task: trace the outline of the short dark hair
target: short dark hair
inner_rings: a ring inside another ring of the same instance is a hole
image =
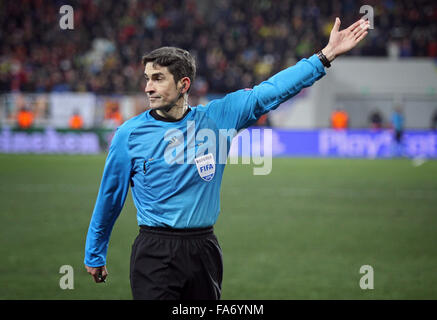
[[[193,82],[195,78],[196,70],[196,65],[194,57],[187,51],[180,48],[172,47],[161,47],[150,52],[142,57],[142,62],[144,66],[151,61],[154,65],[156,64],[168,68],[169,72],[173,75],[175,82],[177,82],[184,77],[190,78],[190,81]]]

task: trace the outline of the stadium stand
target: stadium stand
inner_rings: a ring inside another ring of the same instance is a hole
[[[211,89],[215,92],[221,93],[251,86],[299,59],[308,56],[326,42],[335,16],[342,16],[342,25],[346,26],[360,16],[359,10],[362,5],[371,5],[375,11],[375,29],[364,44],[352,51],[350,55],[368,56],[437,57],[437,7],[433,6],[432,1],[419,0],[413,1],[355,1],[347,0],[325,1],[290,1],[268,0],[249,2],[243,0],[199,1],[192,0],[184,1],[103,1],[81,0],[72,5],[74,9],[75,30],[60,30],[58,22],[60,17],[59,8],[64,2],[60,1],[23,0],[19,1],[4,1],[0,3],[0,92],[93,92],[98,94],[138,92],[142,90],[141,57],[143,53],[164,45],[180,46],[191,51],[196,57],[198,65],[198,80],[193,92]]]

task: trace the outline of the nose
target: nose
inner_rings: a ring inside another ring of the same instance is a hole
[[[152,94],[154,91],[155,93],[155,91],[152,81],[147,81],[146,84],[145,88],[145,92],[148,94]]]

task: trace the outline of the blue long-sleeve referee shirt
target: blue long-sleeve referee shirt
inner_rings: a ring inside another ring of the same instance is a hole
[[[112,141],[106,161],[99,191],[87,235],[84,262],[86,266],[97,267],[105,265],[109,239],[115,222],[121,212],[130,186],[137,211],[138,225],[161,226],[176,228],[191,228],[211,226],[215,224],[220,210],[220,187],[226,159],[234,133],[253,124],[262,115],[276,108],[283,102],[297,94],[303,88],[309,86],[326,74],[324,68],[317,55],[313,55],[308,59],[303,59],[295,65],[280,72],[250,90],[244,89],[231,93],[220,99],[214,100],[203,106],[194,107],[180,120],[171,122],[158,119],[149,110],[127,121],[117,129]],[[200,157],[204,154],[212,155],[214,163]],[[207,166],[201,165],[204,160]]]

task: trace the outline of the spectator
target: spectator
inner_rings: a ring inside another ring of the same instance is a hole
[[[432,130],[436,131],[437,129],[437,108],[434,112],[434,113],[431,120],[431,130]]]
[[[17,123],[19,128],[27,130],[28,129],[33,125],[34,120],[34,116],[32,111],[26,107],[22,107],[18,113],[17,116]]]
[[[257,126],[271,127],[272,125],[271,126],[270,116],[269,118],[268,114],[264,114],[259,118],[255,124]]]
[[[348,113],[344,110],[337,108],[332,112],[331,117],[331,128],[335,129],[336,130],[344,130],[348,128],[349,122],[349,118]]]
[[[83,119],[79,112],[77,111],[75,111],[71,117],[69,121],[69,123],[70,129],[77,130],[79,130],[83,128]]]
[[[369,118],[370,126],[373,130],[374,129],[378,130],[382,128],[383,123],[383,119],[381,113],[377,110],[376,110],[371,113]]]
[[[198,1],[194,0],[180,1],[162,0],[158,2],[140,1],[79,1],[74,5],[75,25],[74,33],[53,28],[59,9],[52,1],[2,1],[0,13],[2,40],[0,44],[0,91],[13,91],[63,92],[91,91],[97,93],[116,93],[137,92],[141,84],[141,65],[137,58],[151,47],[174,45],[187,49],[195,55],[198,67],[198,76],[204,78],[211,90],[217,93],[232,91],[246,87],[250,87],[289,64],[288,59],[296,60],[308,54],[308,49],[328,39],[332,16],[340,12],[345,16],[343,20],[345,24],[354,20],[360,11],[363,1],[335,0],[319,2],[311,1],[286,1],[270,0],[249,2],[244,0],[215,1],[211,0]],[[399,1],[372,1],[371,5],[381,18],[374,36],[350,53],[350,55],[387,56],[386,44],[392,41],[399,43],[399,55],[403,57],[418,56],[436,56],[437,48],[436,6],[431,0]],[[181,23],[186,15],[192,17],[187,22]]]
[[[393,135],[394,145],[393,155],[398,157],[403,155],[403,144],[404,122],[404,118],[401,107],[397,106],[394,110],[391,117],[391,123],[393,131]]]
[[[105,102],[105,114],[104,119],[108,127],[116,127],[120,126],[123,122],[123,119],[120,111],[119,104],[117,101],[109,100]]]

